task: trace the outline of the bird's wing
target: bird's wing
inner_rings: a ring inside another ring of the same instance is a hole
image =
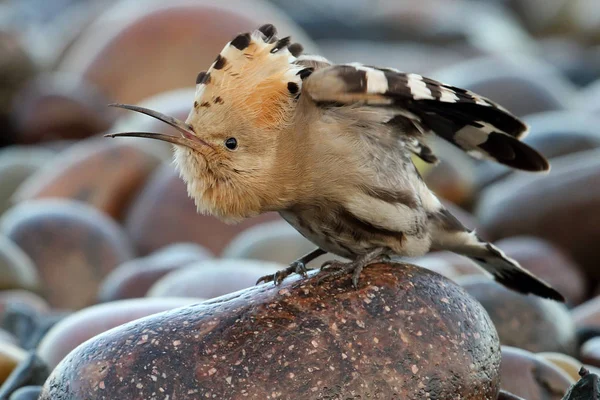
[[[304,79],[302,92],[310,97],[316,104],[329,107],[338,105],[361,104],[373,107],[383,107],[396,113],[386,122],[400,126],[403,129],[414,127],[413,132],[405,131],[412,138],[406,142],[414,144],[412,150],[426,160],[435,158],[423,140],[426,133],[432,132],[477,158],[486,158],[514,168],[532,171],[542,171],[550,169],[547,160],[535,150],[520,141],[526,135],[528,128],[524,123],[501,106],[470,91],[450,86],[416,74],[403,73],[394,69],[370,67],[359,64],[330,65],[314,71]]]

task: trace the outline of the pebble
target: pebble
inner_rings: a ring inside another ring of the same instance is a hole
[[[44,199],[25,202],[5,213],[0,222],[0,231],[16,243],[34,261],[45,287],[44,296],[54,308],[78,309],[94,303],[97,290],[102,279],[115,267],[133,257],[133,252],[127,238],[118,225],[102,213],[83,203],[70,200],[56,199]]]
[[[88,307],[72,314],[53,326],[47,333],[38,346],[37,352],[40,358],[52,369],[70,352],[82,343],[95,336],[116,327],[137,319],[168,310],[200,302],[202,299],[174,297],[166,299],[131,299],[116,301]]]
[[[155,171],[142,191],[137,197],[133,203],[124,224],[126,231],[141,255],[146,255],[167,245],[182,242],[190,242],[199,244],[215,254],[219,254],[232,238],[245,229],[255,224],[280,218],[277,214],[271,213],[248,219],[236,225],[228,225],[211,216],[202,215],[198,213],[193,201],[188,196],[186,186],[172,165],[163,165]]]
[[[156,282],[149,290],[147,296],[152,297],[170,297],[174,296],[189,297],[198,297],[208,299],[223,295],[253,286],[260,277],[286,268],[286,264],[253,260],[235,259],[219,259],[217,260],[207,260],[196,262],[176,271],[171,272]]]
[[[181,243],[168,246],[146,257],[134,259],[126,262],[114,269],[103,281],[98,292],[98,298],[100,302],[104,302],[132,298],[144,297],[152,285],[158,280],[169,273],[195,262],[212,258],[212,253],[198,245]]]
[[[576,381],[561,369],[545,359],[525,350],[508,346],[502,346],[501,379],[503,389],[523,398],[529,400],[561,400],[570,386]]]
[[[74,144],[51,162],[28,178],[20,187],[14,196],[17,201],[25,201],[44,198],[66,198],[84,202],[92,206],[118,220],[122,218],[136,194],[142,189],[148,178],[161,161],[158,157],[144,150],[144,146],[136,146],[126,140],[122,141],[95,137]]]
[[[22,250],[11,240],[0,234],[0,290],[9,290],[20,289],[32,291],[39,291],[41,288],[41,284],[37,269],[27,254]]]
[[[524,295],[508,289],[487,277],[479,276],[468,276],[455,279],[458,283],[462,285],[470,295],[474,296],[483,306],[490,316],[497,330],[502,344],[516,347],[534,352],[559,352],[571,355],[576,355],[576,336],[575,325],[565,305],[561,303],[531,295]]]

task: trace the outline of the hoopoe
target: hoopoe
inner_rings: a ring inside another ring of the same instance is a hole
[[[438,161],[426,140],[431,135],[437,135],[474,157],[490,159],[513,168],[530,171],[549,171],[549,164],[543,156],[521,141],[528,129],[526,125],[501,106],[477,94],[415,74],[354,63],[337,65],[320,56],[302,54],[302,45],[291,43],[289,37],[278,39],[274,25],[265,25],[251,33],[240,34],[227,44],[208,70],[197,75],[194,106],[185,123],[146,108],[120,104],[114,105],[155,117],[176,128],[180,136],[135,132],[111,134],[107,136],[131,136],[157,139],[174,144],[175,163],[199,212],[211,214],[227,222],[234,222],[266,212],[277,212],[317,248],[278,273],[260,278],[259,282],[280,281],[292,273],[306,274],[306,264],[326,252],[350,259],[350,262],[330,261],[322,266],[328,276],[351,273],[355,287],[364,265],[392,256],[416,257],[433,250],[447,250],[469,257],[502,284],[514,290],[560,301],[565,301],[558,292],[520,266],[492,244],[482,240],[453,216],[427,187],[410,158],[413,154],[430,164]]]

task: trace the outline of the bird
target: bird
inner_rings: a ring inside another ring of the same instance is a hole
[[[465,227],[426,185],[413,161],[415,156],[432,165],[439,162],[429,143],[433,137],[439,137],[474,157],[493,161],[516,169],[534,172],[548,171],[551,167],[543,155],[521,141],[528,132],[528,126],[502,106],[480,95],[413,73],[356,63],[336,64],[321,56],[304,53],[302,45],[291,41],[290,37],[279,38],[273,24],[266,24],[253,31],[236,35],[220,52],[208,70],[198,73],[193,106],[185,122],[147,108],[119,103],[110,105],[153,116],[178,130],[178,135],[147,132],[109,133],[109,137],[143,137],[173,143],[175,165],[200,213],[213,215],[227,223],[233,223],[268,212],[276,212],[314,245],[315,249],[275,274],[261,277],[257,283],[274,282],[278,284],[291,274],[307,275],[306,264],[327,252],[349,260],[332,260],[323,264],[319,273],[325,276],[349,276],[356,288],[364,266],[396,257],[419,257],[431,251],[446,250],[468,257],[490,274],[497,282],[515,291],[564,302],[563,295],[525,269],[494,245],[481,239],[475,231]]]

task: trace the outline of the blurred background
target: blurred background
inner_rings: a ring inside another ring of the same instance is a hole
[[[181,0],[0,0],[0,330],[0,372],[0,384],[31,348],[51,367],[80,342],[108,328],[145,315],[252,286],[259,276],[275,272],[313,247],[276,215],[266,215],[230,226],[198,214],[171,162],[171,149],[163,143],[133,139],[111,140],[101,134],[128,130],[166,132],[168,127],[151,118],[106,108],[112,102],[139,104],[185,120],[192,105],[196,74],[208,68],[225,43],[238,33],[272,22],[282,36],[290,35],[310,53],[318,53],[335,62],[361,62],[418,73],[483,95],[505,106],[532,126],[526,141],[551,159],[552,171],[546,175],[513,172],[501,166],[474,160],[445,143],[434,143],[442,162],[434,169],[417,162],[428,184],[464,222],[560,290],[568,298],[567,308],[552,312],[566,314],[570,331],[564,336],[565,320],[545,314],[550,324],[561,325],[560,346],[542,345],[536,338],[514,344],[505,332],[504,343],[535,351],[557,351],[582,358],[580,345],[600,330],[600,213],[600,2],[596,0]],[[458,281],[468,277],[467,288],[480,273],[468,260],[441,252],[413,261]],[[600,344],[596,344],[586,362],[600,366]]]

